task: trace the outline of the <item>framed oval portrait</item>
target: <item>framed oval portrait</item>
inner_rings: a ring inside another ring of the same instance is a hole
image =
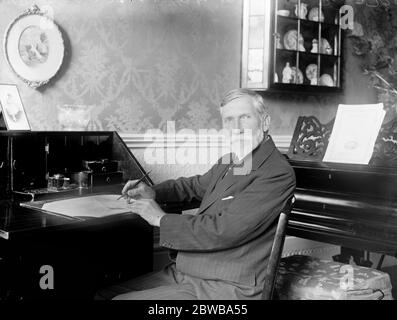
[[[7,62],[16,75],[33,88],[37,88],[49,82],[49,80],[55,76],[62,64],[64,56],[64,43],[62,35],[58,27],[53,20],[49,17],[35,5],[16,18],[8,27],[5,34],[4,45],[4,49]]]

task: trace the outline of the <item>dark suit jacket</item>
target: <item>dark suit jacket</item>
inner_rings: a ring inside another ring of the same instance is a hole
[[[283,207],[294,192],[295,184],[295,177],[293,169],[276,148],[270,137],[261,143],[252,153],[252,170],[244,175],[233,174],[232,170],[222,179],[229,166],[223,162],[225,158],[220,159],[207,173],[188,178],[181,178],[174,180],[168,180],[155,186],[157,202],[201,200],[201,205],[196,215],[190,215],[168,214],[161,219],[160,226],[160,245],[172,249],[178,250],[176,265],[178,270],[190,276],[211,280],[221,280],[233,283],[254,286],[262,285],[265,271],[274,236],[277,219]]]

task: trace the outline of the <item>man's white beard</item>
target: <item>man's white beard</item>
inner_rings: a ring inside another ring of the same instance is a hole
[[[230,141],[230,146],[231,152],[235,154],[239,161],[243,159],[254,149],[260,144],[264,137],[262,132],[257,133],[253,135],[251,129],[241,134],[235,134],[231,136]]]

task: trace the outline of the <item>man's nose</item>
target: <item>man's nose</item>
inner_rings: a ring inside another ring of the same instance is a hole
[[[238,131],[240,133],[244,132],[243,131],[243,127],[241,122],[240,119],[234,119],[233,124],[233,130],[237,132]]]

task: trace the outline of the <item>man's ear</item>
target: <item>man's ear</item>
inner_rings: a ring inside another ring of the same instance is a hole
[[[262,122],[262,129],[265,133],[266,132],[268,131],[270,127],[271,119],[270,115],[265,115],[264,117],[263,115]]]

